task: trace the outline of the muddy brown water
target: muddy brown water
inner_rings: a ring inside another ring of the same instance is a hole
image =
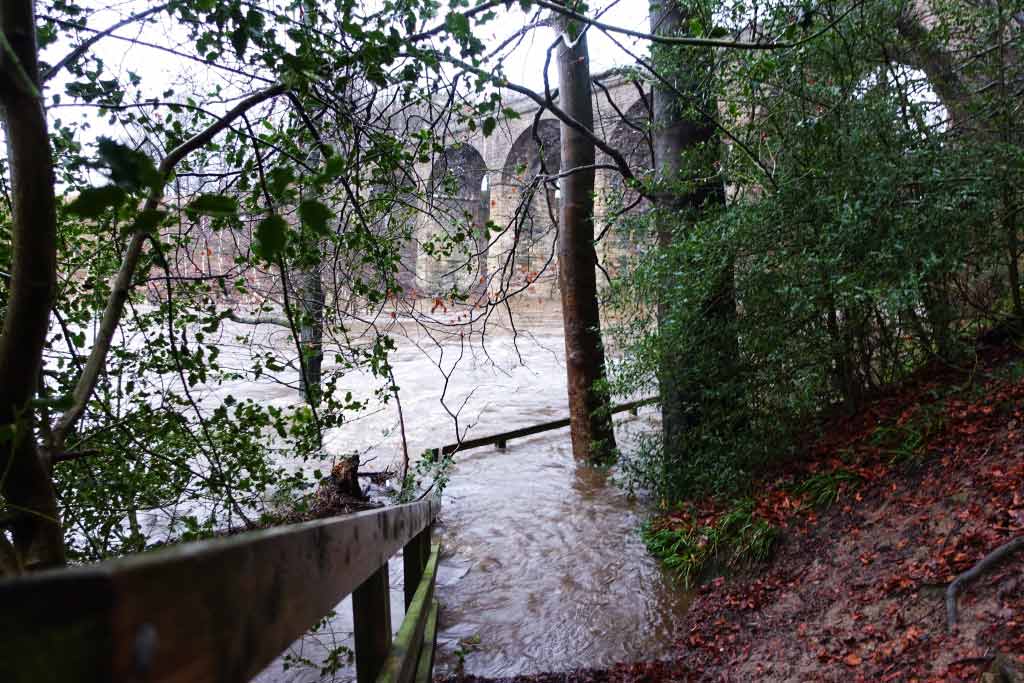
[[[671,650],[674,624],[685,611],[688,598],[647,553],[637,530],[648,511],[643,501],[632,500],[607,472],[576,463],[571,455],[567,428],[509,442],[507,450],[486,447],[459,454],[445,491],[436,535],[444,549],[438,577],[437,597],[442,605],[436,674],[454,673],[461,664],[466,673],[493,676],[561,670],[668,656]],[[459,424],[471,424],[470,438],[535,424],[567,416],[562,336],[553,332],[520,339],[518,353],[507,340],[491,339],[487,353],[464,354],[449,383],[446,403],[455,409],[464,404]],[[438,402],[438,357],[403,343],[392,360],[401,387],[407,434],[413,454],[454,440],[453,422]],[[373,470],[393,460],[401,441],[390,413],[383,411],[334,434],[337,443],[360,445]],[[296,642],[288,653],[318,665],[331,647],[351,646],[351,602],[346,598],[318,633]],[[256,679],[262,683],[304,683],[308,681],[354,679],[354,670],[349,664],[321,678],[319,668],[280,658]],[[628,448],[633,434],[657,428],[657,412],[645,407],[638,417],[619,414],[616,429],[620,445]],[[392,629],[397,631],[403,615],[401,559],[391,559]],[[448,369],[457,349],[447,348],[440,364]]]
[[[687,598],[647,553],[637,531],[644,509],[608,479],[608,474],[575,463],[569,450],[567,429],[544,436],[513,443],[505,453],[491,449],[474,452],[461,461],[446,493],[439,536],[447,553],[439,577],[438,598],[443,606],[439,644],[438,673],[455,673],[462,656],[466,673],[494,676],[554,671],[668,656],[675,622],[687,608]],[[630,427],[620,422],[619,433]]]

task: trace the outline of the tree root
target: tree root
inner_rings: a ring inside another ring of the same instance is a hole
[[[1011,658],[1005,655],[998,655],[993,658],[991,667],[981,676],[980,683],[1024,683],[1024,673],[1019,665]]]
[[[955,630],[958,620],[957,598],[962,587],[978,579],[982,574],[991,569],[1012,554],[1019,550],[1024,549],[1024,535],[1013,539],[989,553],[971,568],[957,576],[955,580],[950,583],[946,591],[947,625],[951,632]]]

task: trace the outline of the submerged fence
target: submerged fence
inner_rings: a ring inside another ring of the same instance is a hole
[[[459,442],[445,445],[439,448],[430,449],[433,456],[446,455],[494,444],[499,449],[506,449],[508,441],[570,426],[570,418],[563,418],[558,420],[550,421],[491,435],[470,439],[466,439]],[[613,414],[628,411],[633,415],[637,415],[640,407],[659,402],[657,396],[616,405],[608,411]]]

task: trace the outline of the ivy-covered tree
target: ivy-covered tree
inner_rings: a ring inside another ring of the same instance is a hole
[[[615,287],[623,324],[621,342],[632,349],[619,376],[627,390],[656,384],[667,355],[688,359],[683,374],[711,390],[694,404],[701,420],[679,434],[679,459],[655,442],[634,460],[635,474],[671,502],[696,489],[736,491],[749,471],[787,453],[791,435],[824,410],[853,410],[869,396],[930,362],[970,363],[975,336],[984,328],[1012,329],[1019,324],[1019,252],[1016,219],[1020,198],[1020,111],[1012,92],[1024,72],[1017,56],[1024,36],[1012,3],[815,3],[797,12],[784,3],[721,3],[702,15],[691,27],[743,36],[749,42],[773,41],[774,50],[718,51],[712,91],[719,104],[719,129],[725,149],[720,164],[729,202],[724,211],[708,213],[644,256],[631,277]],[[737,342],[736,366],[721,376],[721,344],[707,319],[709,294],[720,290],[720,273],[731,264],[737,312],[728,335]],[[673,325],[658,324],[641,314],[660,300],[670,290]],[[664,43],[662,58],[685,63],[683,48]]]

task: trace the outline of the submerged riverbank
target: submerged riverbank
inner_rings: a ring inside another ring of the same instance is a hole
[[[562,668],[560,673],[504,679],[519,683],[700,680],[759,681],[976,681],[988,670],[1024,669],[1024,554],[1013,555],[964,587],[959,596],[959,620],[950,631],[945,598],[948,584],[1005,542],[1024,534],[1024,362],[1015,346],[988,350],[969,373],[937,368],[870,404],[856,415],[829,420],[793,463],[763,473],[757,488],[755,518],[767,521],[780,532],[772,560],[729,578],[718,578],[699,586],[687,613],[677,621],[670,657],[597,669]],[[709,524],[730,506],[721,502],[699,505]],[[472,676],[447,680],[482,681]]]

